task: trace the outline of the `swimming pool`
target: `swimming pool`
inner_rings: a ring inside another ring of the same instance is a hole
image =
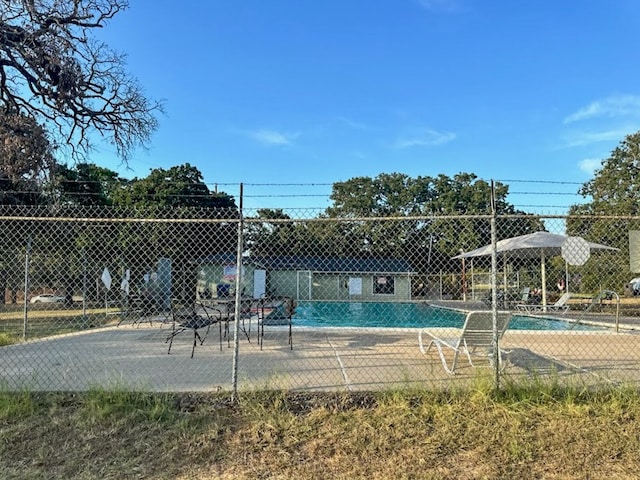
[[[464,314],[458,311],[434,307],[423,303],[359,302],[338,302],[300,301],[296,309],[293,321],[294,326],[317,327],[376,327],[397,328],[446,327],[461,328],[464,321]],[[514,315],[509,328],[517,330],[568,330],[571,326],[568,322]],[[572,330],[597,330],[597,328],[577,324]]]

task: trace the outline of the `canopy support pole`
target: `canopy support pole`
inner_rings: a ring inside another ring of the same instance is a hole
[[[542,299],[543,311],[546,312],[547,310],[547,302],[546,279],[546,271],[545,258],[544,249],[541,252],[541,270],[542,292]]]

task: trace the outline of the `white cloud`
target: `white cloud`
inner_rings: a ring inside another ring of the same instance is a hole
[[[292,144],[293,140],[298,137],[298,134],[292,134],[279,132],[271,129],[261,129],[257,130],[248,132],[248,135],[255,140],[261,143],[269,145],[276,145],[283,146]]]
[[[395,148],[409,148],[419,146],[431,146],[442,145],[453,141],[456,137],[455,133],[447,132],[441,132],[431,129],[425,129],[415,134],[406,136],[397,140],[394,144]]]
[[[367,125],[361,122],[345,117],[340,116],[342,117],[338,117],[338,120],[349,127],[353,129],[360,130],[368,130],[369,128]]]
[[[631,127],[627,127],[614,130],[602,131],[598,132],[594,131],[590,132],[578,132],[568,135],[564,146],[569,148],[582,146],[602,142],[620,142],[631,132],[637,131],[637,128]]]
[[[580,170],[585,172],[591,175],[593,175],[597,169],[601,167],[601,160],[597,159],[583,159],[579,164]]]
[[[602,100],[595,101],[566,117],[563,122],[566,124],[600,117],[613,117],[635,115],[640,115],[640,96],[628,95],[620,95],[618,96],[612,96]]]

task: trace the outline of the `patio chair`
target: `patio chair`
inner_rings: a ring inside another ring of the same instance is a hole
[[[170,353],[173,341],[176,336],[184,332],[189,331],[193,331],[193,345],[191,354],[191,358],[193,358],[198,339],[202,346],[209,332],[211,325],[218,324],[219,328],[220,350],[222,350],[222,342],[223,334],[222,330],[223,318],[222,314],[219,310],[199,304],[183,305],[172,304],[172,310],[173,321],[172,330],[165,342],[169,342],[168,354]],[[203,336],[198,332],[205,328],[207,328]],[[228,331],[228,326],[225,324],[225,335]]]
[[[131,320],[131,326],[137,325],[139,327],[143,322],[148,322],[150,326],[153,326],[153,319],[155,315],[161,313],[152,298],[145,296],[132,295],[124,300],[124,305],[120,312],[120,319],[117,325],[118,327],[126,320]]]
[[[420,351],[425,355],[434,345],[437,349],[444,369],[451,374],[455,374],[459,354],[466,354],[469,364],[473,367],[471,355],[482,356],[491,360],[491,354],[493,346],[493,311],[472,311],[467,313],[464,324],[458,336],[442,337],[428,329],[419,330],[418,339]],[[498,311],[497,316],[498,338],[502,338],[512,317],[512,313],[505,311]],[[444,351],[445,348],[453,351],[453,360],[450,367],[447,362]],[[429,344],[425,350],[423,336],[428,336]],[[498,362],[502,363],[501,352],[498,348]],[[481,354],[475,353],[478,349],[482,350]]]
[[[261,350],[263,349],[264,331],[265,325],[270,326],[288,326],[288,344],[291,350],[293,350],[292,323],[292,319],[296,305],[294,299],[288,297],[281,300],[277,300],[261,299],[257,307],[257,320],[259,332],[258,341]]]
[[[555,303],[547,305],[537,304],[528,304],[524,303],[516,305],[516,310],[523,312],[530,313],[546,312],[566,313],[569,309],[568,301],[571,297],[571,293],[566,291]]]
[[[242,299],[240,305],[240,311],[239,315],[235,315],[235,311],[230,313],[230,318],[241,322],[239,328],[243,331],[249,342],[251,342],[251,333],[252,323],[255,323],[257,327],[258,343],[262,351],[263,347],[264,335],[265,326],[288,326],[288,344],[293,350],[292,329],[292,318],[295,307],[293,299],[288,298],[280,299],[272,299],[263,297],[254,299]]]

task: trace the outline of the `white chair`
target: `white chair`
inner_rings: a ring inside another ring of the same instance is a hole
[[[567,303],[571,296],[571,292],[565,292],[555,303],[547,305],[535,304],[527,304],[525,303],[516,305],[516,309],[523,312],[530,313],[546,312],[566,313],[570,307]]]
[[[492,359],[493,339],[493,311],[472,311],[467,313],[464,324],[458,336],[442,337],[428,329],[421,330],[418,335],[418,339],[420,351],[425,355],[434,345],[437,349],[444,368],[449,374],[455,374],[458,357],[461,353],[466,355],[470,365],[474,366],[470,355],[475,354],[478,349],[482,350],[482,357]],[[498,340],[502,337],[507,328],[512,317],[511,312],[499,311],[497,317]],[[453,357],[452,366],[448,365],[444,352],[445,348],[453,351]],[[425,350],[423,336],[429,337],[429,344]],[[498,362],[502,362],[500,350],[498,348]]]

